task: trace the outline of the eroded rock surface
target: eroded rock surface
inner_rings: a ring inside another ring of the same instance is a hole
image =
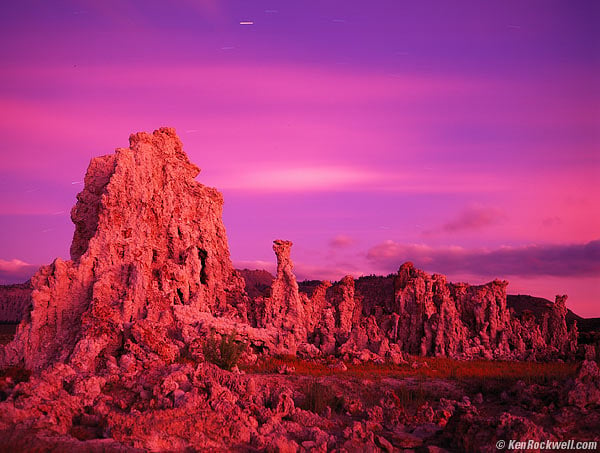
[[[307,341],[317,347],[324,354],[340,354],[347,359],[366,360],[389,360],[402,361],[402,354],[429,356],[444,356],[463,359],[475,358],[498,359],[545,359],[574,357],[577,350],[577,329],[575,324],[569,331],[566,324],[566,296],[557,296],[556,301],[535,317],[531,311],[523,310],[518,317],[507,305],[506,288],[509,282],[496,280],[487,284],[474,286],[463,283],[449,283],[444,275],[436,274],[431,275],[416,268],[410,263],[403,264],[396,275],[391,277],[367,277],[356,280],[348,275],[338,282],[308,282],[300,293],[292,269],[289,241],[274,241],[278,264],[278,271],[269,297],[258,296],[252,305],[258,312],[254,323],[261,328],[272,324],[285,332],[297,343]]]
[[[194,181],[200,169],[189,161],[173,129],[163,128],[151,134],[140,133],[130,136],[130,147],[117,149],[115,154],[92,159],[85,178],[85,185],[71,214],[76,227],[71,248],[72,261],[58,260],[42,268],[33,276],[32,311],[19,328],[15,340],[4,349],[4,364],[23,362],[27,368],[38,370],[57,362],[69,361],[83,370],[90,370],[133,338],[136,345],[171,362],[178,355],[176,323],[173,306],[188,305],[197,310],[221,314],[235,312],[234,303],[243,300],[243,281],[232,267],[225,230],[221,219],[223,200],[219,192]]]
[[[307,298],[299,292],[299,288],[293,270],[293,264],[291,258],[292,241],[275,240],[273,246],[277,259],[277,273],[271,287],[270,295],[266,297],[260,297],[255,300],[256,322],[261,327],[272,326],[281,332],[282,341],[290,352],[295,353],[298,345],[306,341],[306,319],[305,306],[307,302]]]

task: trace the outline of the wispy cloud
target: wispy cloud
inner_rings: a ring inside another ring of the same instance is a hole
[[[331,239],[329,243],[330,247],[336,249],[340,249],[350,247],[356,243],[356,239],[347,235],[340,234]]]
[[[591,277],[600,275],[600,239],[581,244],[560,244],[531,245],[516,247],[504,247],[493,250],[479,249],[468,249],[461,247],[433,247],[421,244],[402,244],[389,240],[372,247],[367,253],[367,260],[384,272],[395,270],[405,261],[413,261],[417,266],[432,271],[446,273],[467,273],[485,276],[494,275],[500,277],[512,275],[523,276],[541,275]]]
[[[430,235],[443,232],[450,233],[481,230],[499,222],[505,215],[502,209],[476,204],[467,207],[460,211],[456,217],[437,228],[425,231],[423,235]]]
[[[7,260],[0,259],[0,284],[22,283],[29,279],[37,270],[38,266],[33,265],[17,259]]]
[[[413,99],[417,96],[432,98],[441,95],[458,95],[466,93],[480,93],[489,85],[488,81],[458,77],[438,77],[427,74],[407,73],[395,76],[364,71],[351,72],[313,66],[298,66],[286,64],[257,64],[208,62],[201,65],[173,65],[168,67],[152,65],[137,67],[129,65],[85,66],[75,73],[72,68],[60,66],[48,66],[41,68],[34,66],[23,66],[6,71],[0,71],[0,80],[19,78],[31,83],[44,79],[44,83],[61,91],[71,85],[88,88],[117,90],[130,89],[139,92],[146,89],[161,90],[168,89],[173,96],[191,96],[224,103],[246,101],[257,103],[292,102],[298,105],[317,102],[327,105],[333,102],[343,104],[368,103],[401,99]]]
[[[503,216],[503,212],[499,209],[491,207],[477,206],[471,206],[460,212],[457,218],[443,225],[442,229],[447,232],[453,232],[465,230],[476,230],[481,229],[495,223]]]
[[[450,174],[421,174],[416,171],[403,173],[377,169],[367,169],[357,166],[317,165],[275,163],[261,166],[238,168],[234,166],[225,168],[221,173],[213,172],[214,183],[219,189],[270,192],[295,191],[323,191],[327,190],[346,191],[410,193],[440,193],[495,192],[504,188],[504,183],[490,175],[487,177],[480,175],[463,174],[459,172]],[[483,211],[478,216],[491,215],[491,212]],[[476,213],[465,213],[475,218]],[[462,220],[476,222],[474,218]]]
[[[243,173],[231,175],[219,186],[223,189],[269,191],[294,191],[339,189],[357,184],[363,184],[376,179],[376,175],[368,172],[350,168],[330,166],[305,166],[303,167],[286,167],[250,170]]]

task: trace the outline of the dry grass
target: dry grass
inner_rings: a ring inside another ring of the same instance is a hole
[[[411,357],[408,362],[417,364],[417,368],[407,365],[403,365],[366,363],[357,365],[347,364],[347,370],[343,371],[330,367],[331,361],[311,362],[291,356],[278,356],[264,359],[256,364],[245,368],[247,372],[262,373],[266,374],[277,373],[279,368],[283,365],[295,368],[295,373],[300,375],[319,376],[337,375],[360,378],[383,378],[387,377],[400,378],[408,377],[464,380],[471,379],[492,379],[506,381],[521,379],[528,383],[547,383],[553,380],[561,380],[575,375],[578,367],[578,363],[549,363],[493,361],[482,360],[462,361],[445,358],[433,358]]]
[[[305,398],[299,406],[303,409],[313,412],[317,414],[321,414],[328,407],[337,412],[341,411],[345,402],[342,397],[336,395],[336,392],[331,388],[325,384],[315,381],[313,381],[305,387],[303,391]]]

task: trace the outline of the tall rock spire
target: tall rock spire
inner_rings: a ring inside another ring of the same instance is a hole
[[[151,133],[131,134],[129,147],[119,149],[113,154],[92,159],[85,178],[85,185],[71,214],[75,227],[70,261],[57,260],[49,266],[44,266],[33,278],[33,308],[28,320],[21,326],[14,341],[5,350],[5,362],[23,360],[28,368],[39,369],[54,361],[74,360],[81,368],[91,367],[105,351],[118,348],[129,335],[149,350],[171,361],[177,353],[177,347],[167,338],[174,334],[169,328],[174,324],[171,305],[190,305],[199,310],[219,313],[228,310],[229,299],[242,292],[242,281],[231,264],[225,229],[221,219],[223,199],[220,193],[195,181],[200,169],[190,162],[173,128],[162,128]]]

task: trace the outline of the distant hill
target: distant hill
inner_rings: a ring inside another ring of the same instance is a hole
[[[31,306],[31,298],[32,286],[29,280],[27,283],[4,285],[0,285],[0,323],[17,323],[21,321],[26,311]]]
[[[519,315],[525,310],[531,311],[536,317],[541,318],[542,314],[553,306],[554,302],[544,298],[527,295],[507,295],[507,303],[508,307],[513,308],[516,314]],[[577,321],[578,331],[583,332],[600,331],[600,318],[584,318],[576,314],[570,310],[567,310],[566,321],[569,326],[575,321]]]
[[[237,270],[246,281],[245,289],[249,296],[253,298],[260,296],[268,295],[271,286],[274,280],[274,276],[266,270],[261,270],[239,269]]]

